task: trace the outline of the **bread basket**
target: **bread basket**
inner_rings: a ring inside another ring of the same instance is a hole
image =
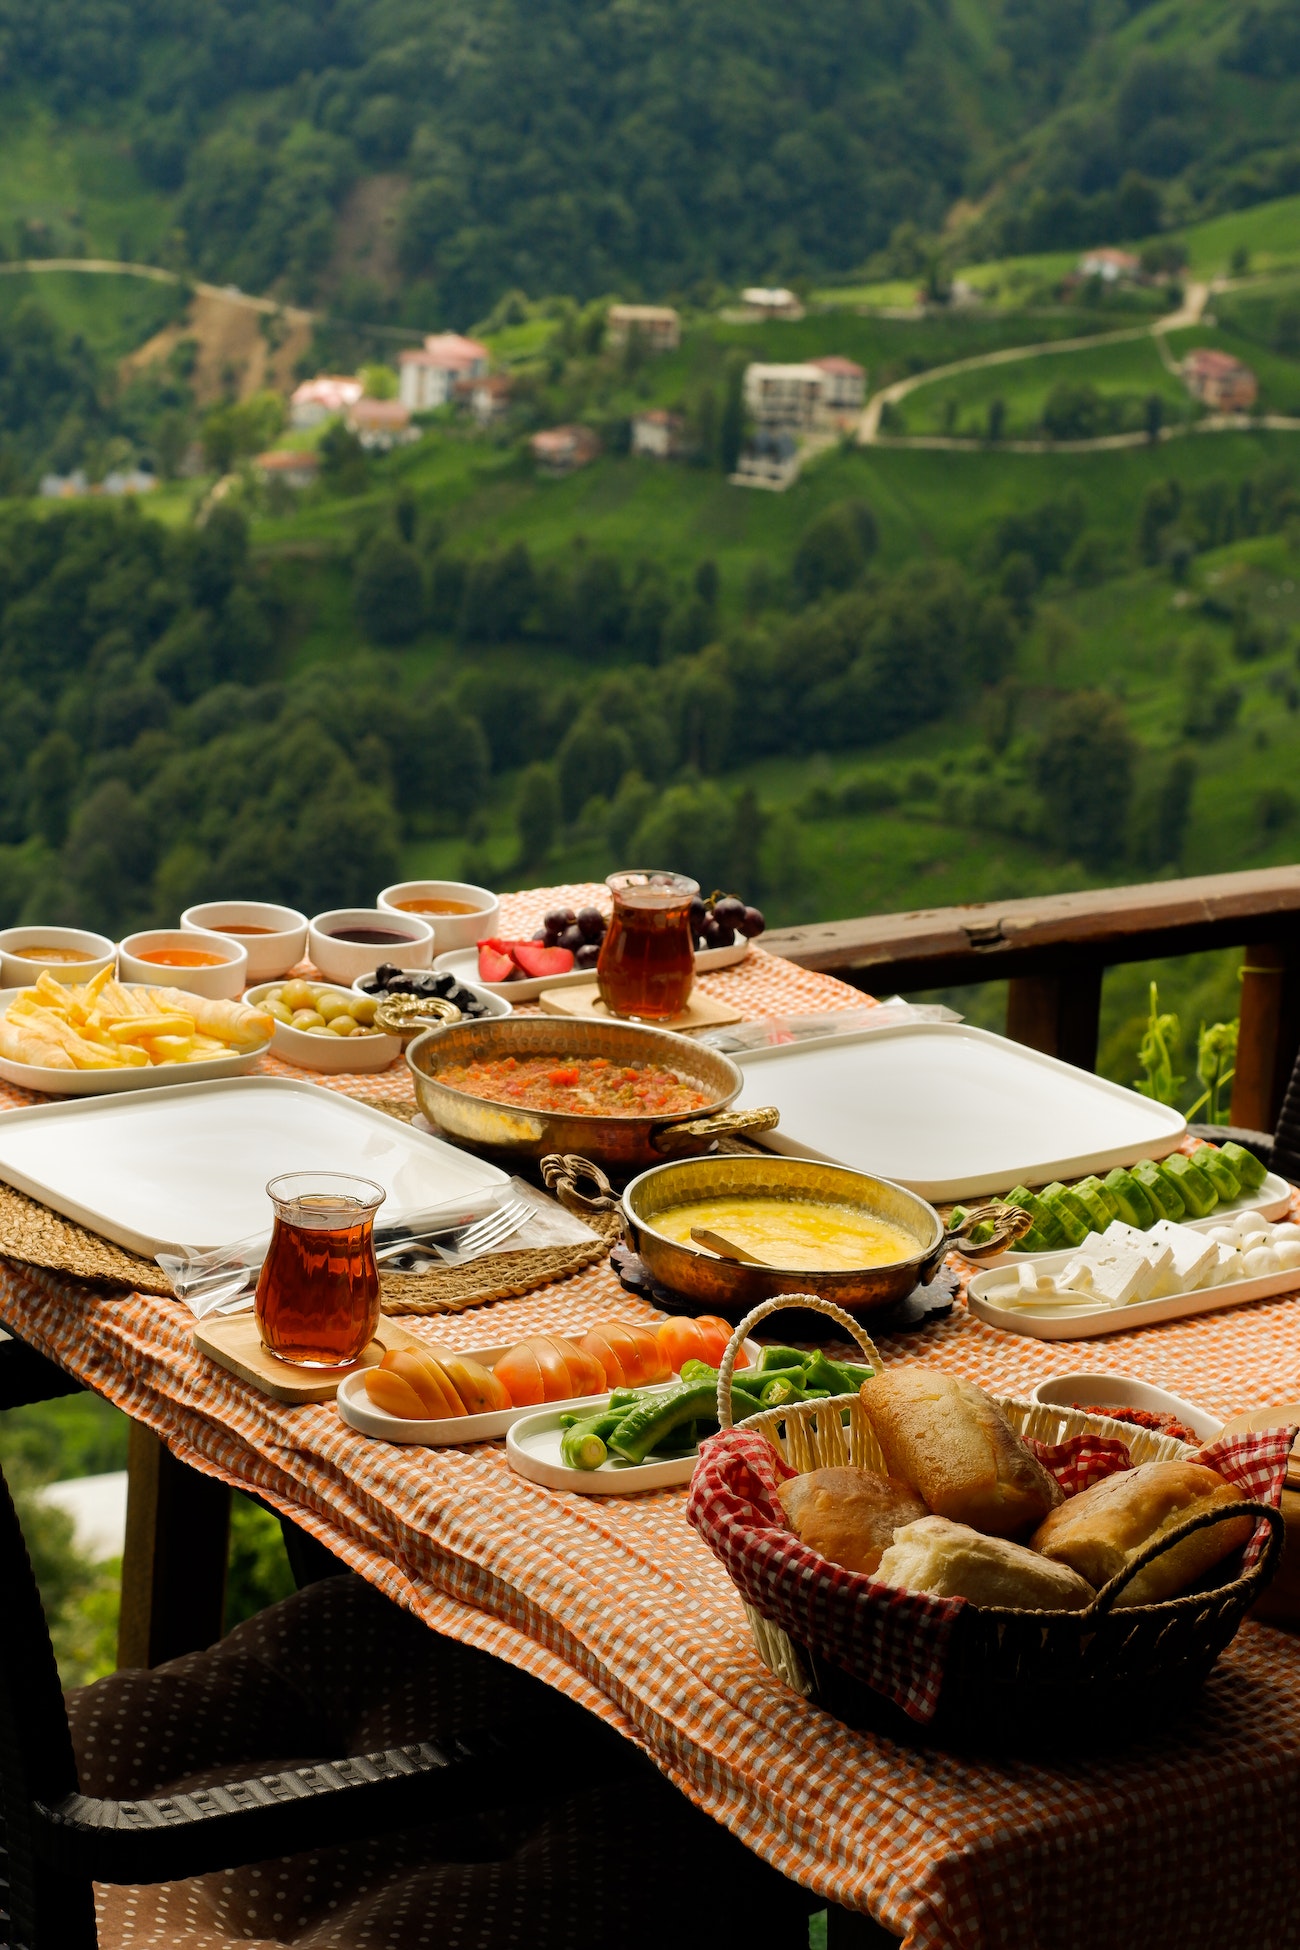
[[[836,1650],[795,1636],[746,1599],[745,1607],[759,1656],[790,1688],[848,1723],[915,1741],[919,1736],[984,1746],[1055,1746],[1127,1737],[1176,1706],[1203,1681],[1277,1568],[1284,1528],[1277,1509],[1250,1501],[1221,1511],[1224,1518],[1250,1511],[1269,1526],[1264,1546],[1247,1569],[1236,1552],[1217,1568],[1226,1581],[1154,1604],[1114,1609],[1115,1601],[1137,1570],[1194,1530],[1216,1521],[1219,1511],[1193,1517],[1148,1547],[1080,1613],[1024,1611],[962,1604],[945,1641],[937,1707],[922,1725],[865,1679],[865,1668],[878,1673],[883,1659],[914,1657],[915,1611],[883,1603],[864,1606],[859,1588],[852,1617],[839,1617]],[[884,1460],[858,1394],[791,1405],[747,1418],[742,1430],[760,1432],[795,1472],[847,1464],[884,1473]],[[1123,1440],[1134,1464],[1191,1456],[1194,1448],[1168,1437],[1076,1410],[994,1395],[1018,1434],[1052,1445],[1085,1433]],[[760,1322],[787,1305],[817,1310],[834,1319],[875,1368],[885,1365],[870,1339],[852,1316],[817,1296],[771,1298],[753,1309],[736,1328],[718,1372],[718,1417],[723,1431],[732,1427],[730,1374],[741,1344]],[[861,1636],[863,1650],[855,1673],[843,1655]],[[908,1633],[910,1644],[889,1642]]]

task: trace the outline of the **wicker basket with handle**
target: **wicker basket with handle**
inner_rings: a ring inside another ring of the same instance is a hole
[[[926,1731],[941,1738],[1018,1745],[1123,1737],[1176,1704],[1202,1682],[1277,1568],[1283,1528],[1279,1511],[1261,1502],[1246,1502],[1191,1518],[1139,1553],[1083,1612],[1043,1612],[963,1605],[947,1640],[938,1708]],[[825,1648],[799,1639],[747,1601],[745,1607],[759,1656],[789,1687],[849,1723],[916,1738],[923,1729]],[[743,1422],[744,1430],[761,1432],[793,1471],[849,1465],[885,1473],[885,1464],[860,1397],[854,1394],[768,1410]],[[1213,1589],[1192,1591],[1160,1603],[1114,1609],[1116,1600],[1138,1570],[1194,1530],[1248,1513],[1269,1524],[1263,1551],[1243,1570],[1235,1553],[1221,1568],[1230,1575]],[[1053,1445],[1089,1433],[1123,1440],[1134,1464],[1187,1457],[1196,1452],[1176,1439],[1080,1411],[993,1395],[1019,1435]],[[871,1340],[851,1316],[817,1296],[776,1297],[755,1308],[736,1328],[718,1372],[718,1418],[724,1431],[732,1426],[731,1375],[737,1352],[759,1323],[788,1304],[819,1311],[835,1320],[877,1370],[884,1365]],[[895,1630],[886,1606],[873,1619],[873,1629]],[[910,1630],[904,1614],[895,1629]]]

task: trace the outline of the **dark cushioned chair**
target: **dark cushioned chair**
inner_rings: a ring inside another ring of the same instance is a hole
[[[0,1476],[0,1800],[7,1853],[8,1942],[20,1950],[256,1950],[287,1943],[305,1950],[497,1950],[567,1950],[715,1940],[784,1948],[806,1942],[808,1901],[686,1801],[626,1741],[558,1693],[488,1656],[440,1638],[352,1574],[318,1581],[238,1627],[216,1646],[150,1670],[123,1671],[64,1697],[17,1518]]]

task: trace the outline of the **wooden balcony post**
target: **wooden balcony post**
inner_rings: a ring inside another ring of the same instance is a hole
[[[230,1489],[176,1459],[152,1430],[133,1420],[129,1433],[127,1526],[123,1562],[118,1648],[118,1667],[147,1667],[211,1645],[222,1636],[229,1537]]]
[[[1238,1126],[1272,1133],[1300,1043],[1300,942],[1283,941],[1247,946],[1243,958],[1239,1033],[1231,1102],[1231,1122]]]
[[[1014,976],[1008,983],[1006,1034],[1011,1039],[1091,1072],[1096,1068],[1102,977],[1102,965],[1082,957],[1074,967],[1051,974]]]

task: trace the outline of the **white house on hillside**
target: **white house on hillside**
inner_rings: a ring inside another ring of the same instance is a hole
[[[290,402],[290,422],[293,427],[303,429],[315,426],[334,415],[344,412],[361,398],[364,390],[361,381],[350,376],[334,375],[319,375],[300,384],[292,394]]]
[[[810,363],[792,364],[751,363],[746,369],[744,379],[744,400],[748,414],[765,430],[787,429],[795,432],[810,430],[818,423],[822,412],[825,375],[819,366]]]
[[[807,363],[823,373],[822,404],[827,411],[833,414],[860,411],[864,403],[866,376],[865,369],[853,361],[837,354],[815,358]]]
[[[453,332],[426,336],[423,348],[403,350],[399,359],[399,398],[412,411],[426,411],[448,404],[458,384],[487,377],[490,352],[481,344]]]
[[[633,334],[649,350],[658,352],[675,349],[680,344],[680,320],[678,312],[673,307],[630,304],[612,304],[606,316],[606,338],[611,347],[623,345]]]
[[[756,318],[780,318],[796,321],[804,316],[804,307],[796,294],[785,288],[749,287],[741,291],[741,304],[750,315]]]

